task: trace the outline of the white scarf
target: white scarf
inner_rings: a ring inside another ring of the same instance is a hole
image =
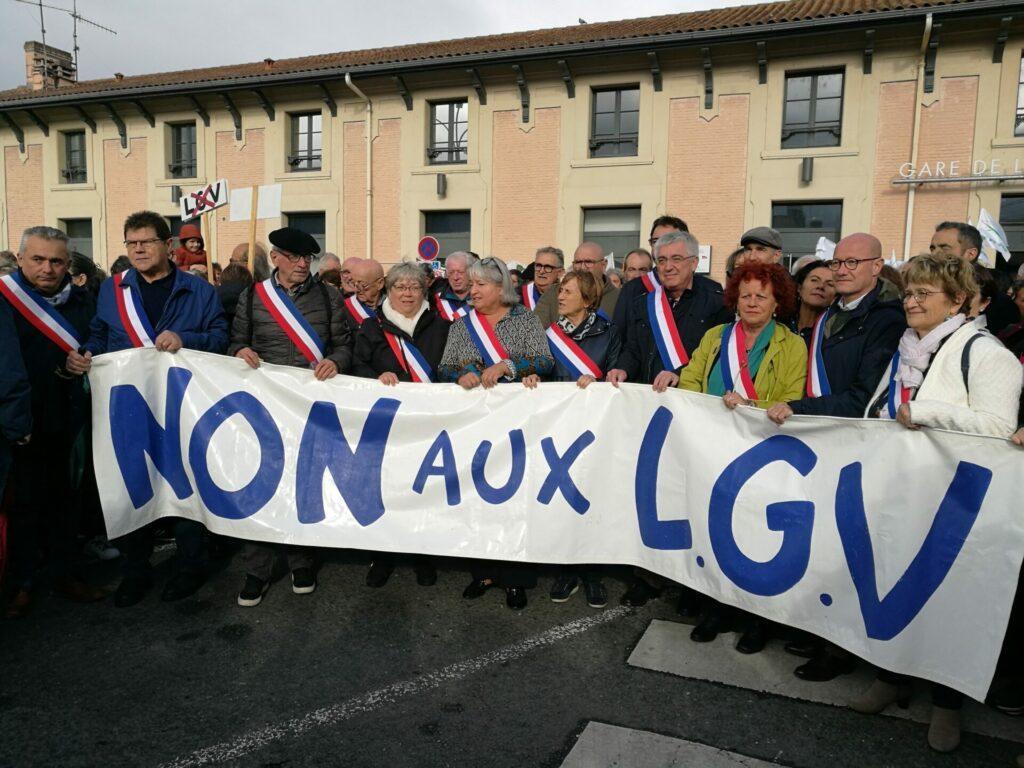
[[[381,306],[381,310],[386,318],[393,324],[404,332],[411,338],[414,336],[414,331],[419,320],[422,315],[429,307],[425,299],[413,318],[407,318],[391,305],[389,299],[385,298]]]
[[[917,389],[923,381],[925,371],[929,365],[932,357],[942,341],[962,326],[966,321],[966,317],[961,313],[951,316],[921,339],[913,328],[907,328],[899,343],[898,349],[900,360],[895,379],[903,386],[910,389]]]

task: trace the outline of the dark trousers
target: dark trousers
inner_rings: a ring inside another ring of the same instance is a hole
[[[288,545],[269,544],[262,542],[246,541],[243,547],[242,558],[247,573],[265,582],[271,579],[276,556],[280,552],[291,571],[301,568],[312,568],[314,564],[313,548]]]
[[[1011,608],[1008,623],[996,669],[996,678],[1001,681],[1012,681],[1019,686],[1024,680],[1024,569],[1018,577],[1017,588]]]
[[[10,478],[13,494],[9,520],[10,552],[10,579],[17,588],[28,588],[33,580],[41,547],[47,549],[47,561],[54,579],[70,576],[77,556],[76,538],[78,523],[77,505],[72,504],[70,467],[71,441],[69,436],[62,433],[39,433],[26,445],[12,447],[13,463]]]
[[[931,683],[932,703],[936,706],[948,709],[959,710],[962,706],[963,694],[945,686],[935,683]],[[886,670],[879,669],[877,677],[880,681],[894,685],[903,685],[911,683],[913,678]]]
[[[372,563],[386,566],[393,568],[406,561],[410,562],[412,566],[417,573],[421,571],[436,571],[436,566],[432,557],[422,554],[400,554],[388,552],[370,552],[371,560]]]
[[[471,573],[474,580],[492,579],[497,586],[504,588],[522,588],[527,589],[534,588],[537,583],[537,576],[535,568],[530,564],[504,561],[488,560],[473,560],[471,564]]]
[[[574,565],[572,566],[560,566],[558,573],[559,577],[566,576],[573,576],[578,578],[585,583],[602,583],[604,567],[593,565]]]
[[[156,527],[166,521],[173,521],[173,529],[177,550],[177,568],[182,573],[202,574],[206,571],[205,528],[201,523],[185,518],[164,518],[141,528],[118,539],[113,543],[123,554],[121,570],[123,578],[130,579],[151,577],[152,567],[150,561],[153,550]]]

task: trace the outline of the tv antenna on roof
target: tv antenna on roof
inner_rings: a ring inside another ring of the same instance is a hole
[[[43,48],[43,54],[44,60],[43,67],[44,83],[47,75],[48,68],[46,42],[46,34],[44,18],[44,8],[55,10],[68,14],[73,19],[73,52],[75,71],[78,72],[78,55],[79,51],[78,38],[78,25],[79,21],[115,35],[116,31],[80,15],[77,11],[77,0],[72,0],[72,8],[70,9],[43,3],[42,0],[15,0],[13,1],[39,8],[40,25]]]

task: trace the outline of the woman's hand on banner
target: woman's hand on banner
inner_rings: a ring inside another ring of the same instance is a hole
[[[767,410],[767,416],[771,421],[780,426],[784,424],[787,419],[793,415],[793,410],[787,403],[780,403],[773,406]]]
[[[529,389],[535,389],[540,382],[540,377],[536,374],[530,374],[522,379],[522,382],[525,387]]]
[[[502,378],[515,375],[513,371],[509,370],[508,365],[503,361],[487,367],[481,375],[480,379],[484,388],[493,388]]]
[[[337,375],[338,371],[338,366],[332,359],[324,358],[318,362],[314,369],[314,374],[317,380],[323,381],[331,378]]]
[[[473,372],[469,372],[459,377],[457,382],[463,389],[470,390],[475,388],[481,384],[480,376]]]
[[[235,356],[245,361],[252,369],[258,369],[261,361],[257,353],[248,347],[236,351]]]
[[[739,406],[748,406],[752,405],[751,401],[745,398],[733,391],[728,391],[723,397],[723,403],[728,409],[732,410]]]
[[[911,418],[911,413],[909,404],[903,403],[898,408],[896,416],[896,421],[906,428],[914,430],[921,429],[918,425],[914,424]]]
[[[77,375],[87,374],[91,368],[92,358],[92,353],[87,351],[83,354],[76,351],[71,351],[68,355],[65,366],[70,373]]]

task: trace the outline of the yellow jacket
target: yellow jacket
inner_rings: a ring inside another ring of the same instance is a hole
[[[808,352],[804,340],[777,320],[774,332],[754,380],[754,385],[761,399],[754,401],[754,406],[766,409],[775,404],[801,398],[804,394]],[[706,392],[711,371],[718,357],[725,325],[720,325],[711,329],[705,334],[687,366],[683,370],[678,384],[679,388],[697,392]]]

